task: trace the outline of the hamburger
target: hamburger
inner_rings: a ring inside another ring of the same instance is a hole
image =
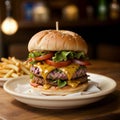
[[[71,93],[75,93],[81,91],[85,91],[88,87],[89,83],[88,85],[87,67],[85,66],[89,65],[87,53],[88,49],[87,45],[85,41],[81,36],[74,32],[65,30],[44,30],[35,34],[30,40],[28,44],[28,49],[29,53],[28,57],[28,61],[32,64],[30,70],[31,73],[30,78],[30,85],[34,88],[40,91],[40,93],[47,95],[66,95]]]

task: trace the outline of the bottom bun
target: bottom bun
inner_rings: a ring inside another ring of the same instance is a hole
[[[67,95],[73,93],[85,91],[88,87],[89,83],[88,85],[88,82],[86,82],[81,84],[77,87],[75,88],[69,87],[71,86],[67,86],[63,88],[50,87],[52,88],[45,90],[47,89],[43,89],[43,86],[33,87],[36,91],[37,89],[37,92],[40,91],[40,93],[46,95],[50,96],[55,95],[53,96],[60,95],[62,96]]]

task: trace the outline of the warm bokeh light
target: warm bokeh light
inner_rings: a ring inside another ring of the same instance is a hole
[[[74,20],[78,19],[79,15],[79,11],[76,5],[70,4],[72,5],[69,5],[64,8],[63,9],[63,17],[66,19],[70,20]]]
[[[43,4],[39,4],[35,6],[34,5],[33,12],[33,17],[35,22],[41,22],[39,21],[46,22],[49,20],[49,9]]]
[[[12,34],[16,33],[16,32],[18,29],[18,24],[15,19],[14,19],[11,17],[7,17],[3,22],[1,26],[1,28],[2,32],[8,35],[12,35]]]

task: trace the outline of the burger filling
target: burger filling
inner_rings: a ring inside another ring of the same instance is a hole
[[[44,89],[48,89],[52,86],[59,87],[59,88],[67,86],[73,87],[74,88],[78,86],[78,85],[88,81],[86,71],[86,65],[89,65],[88,59],[87,55],[84,54],[84,52],[65,51],[61,51],[55,52],[57,51],[51,52],[46,51],[44,52],[38,52],[34,51],[29,54],[28,62],[29,61],[32,65],[32,66],[30,70],[31,72],[31,85],[35,87],[40,85],[44,87]]]

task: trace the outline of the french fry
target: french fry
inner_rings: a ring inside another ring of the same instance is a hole
[[[11,76],[14,78],[18,77],[20,75],[16,73],[12,73]]]
[[[18,59],[17,59],[14,57],[8,57],[8,59],[6,58],[1,58],[0,65],[0,78],[14,78],[22,75],[26,75],[30,74],[30,71],[29,70],[31,65],[27,62],[26,61],[22,61]]]
[[[1,58],[1,61],[7,63],[11,63],[11,61],[9,61],[9,60],[5,58]]]
[[[11,75],[14,71],[15,70],[11,70],[3,76],[3,78],[7,78],[11,76]]]
[[[0,74],[0,78],[3,78],[4,74]]]
[[[29,69],[31,65],[29,65],[31,64],[25,61],[24,63],[23,61],[23,65],[27,68]]]
[[[22,62],[16,59],[15,58],[15,57],[10,58],[12,57],[7,58],[10,60],[17,66]]]
[[[5,66],[9,68],[10,68],[16,71],[17,73],[19,71],[19,67],[16,66],[12,64],[9,64]]]
[[[29,70],[27,69],[22,65],[21,66],[22,72],[23,70],[25,74],[30,74]]]
[[[10,71],[7,69],[1,69],[0,72],[1,74],[4,73],[2,74],[7,73]]]

